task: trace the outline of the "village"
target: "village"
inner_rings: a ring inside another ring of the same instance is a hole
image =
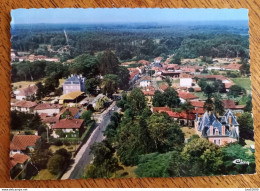
[[[249,100],[251,95],[250,76],[237,78],[227,77],[231,74],[240,72],[241,65],[239,58],[232,59],[224,58],[214,58],[210,64],[203,62],[203,56],[196,59],[182,59],[180,64],[173,64],[173,55],[169,55],[165,60],[163,57],[157,57],[149,61],[145,60],[126,62],[120,64],[129,70],[129,88],[125,93],[130,94],[131,90],[136,88],[140,88],[147,101],[147,104],[153,113],[166,113],[169,117],[178,122],[185,136],[185,144],[194,135],[207,139],[218,146],[222,146],[231,143],[238,142],[240,138],[240,125],[237,120],[239,116],[243,115],[245,108],[250,106]],[[31,98],[36,96],[38,88],[34,83],[27,84],[19,88],[13,86],[11,105],[11,111],[20,112],[39,116],[41,125],[41,130],[38,129],[32,130],[11,129],[12,137],[10,147],[10,154],[11,174],[13,179],[22,179],[26,177],[28,173],[28,169],[34,168],[35,179],[50,173],[45,170],[38,171],[34,164],[30,162],[35,147],[44,147],[40,140],[44,138],[50,146],[50,151],[54,153],[58,151],[73,158],[81,158],[78,153],[82,153],[82,148],[86,149],[84,145],[89,144],[87,140],[92,140],[94,135],[98,136],[103,133],[94,131],[100,127],[104,132],[109,123],[111,115],[115,112],[123,113],[120,108],[116,106],[116,102],[121,100],[123,90],[118,89],[110,96],[102,94],[98,89],[99,93],[96,97],[86,93],[85,88],[86,77],[79,74],[72,74],[62,81],[62,95],[58,97],[50,94],[38,101],[29,101]],[[180,105],[187,105],[176,109],[170,107],[166,104],[161,103],[160,97],[170,88],[177,92],[180,103]],[[69,179],[70,175],[65,168],[55,176],[50,177],[55,179],[65,177]],[[215,107],[217,99],[211,96],[213,92],[217,92],[222,95],[221,106]],[[254,142],[249,140],[246,146],[254,153]],[[208,89],[207,83],[219,89]],[[237,85],[245,87],[237,90]],[[29,56],[29,60],[33,58],[35,56]],[[101,136],[100,141],[106,138]],[[80,162],[75,159],[75,163]],[[213,100],[211,105],[209,101]]]

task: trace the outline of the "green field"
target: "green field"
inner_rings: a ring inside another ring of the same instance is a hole
[[[251,90],[249,91],[253,90],[251,88],[251,82],[250,78],[231,78],[232,81],[236,84],[246,89],[247,90]]]
[[[195,96],[199,97],[200,100],[206,100],[207,98],[204,93],[205,92],[194,92],[191,94],[197,95]]]
[[[46,169],[42,169],[36,176],[31,179],[34,180],[56,180],[57,178],[57,176],[52,174]]]

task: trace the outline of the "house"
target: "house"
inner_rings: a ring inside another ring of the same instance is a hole
[[[167,64],[166,66],[166,70],[169,71],[175,71],[180,69],[180,66],[177,64]]]
[[[52,137],[58,138],[60,137],[60,133],[57,131],[61,130],[65,135],[65,137],[70,138],[80,138],[84,132],[85,131],[84,126],[84,120],[82,119],[77,119],[69,118],[69,117],[65,119],[62,119],[58,121],[51,127],[53,131]]]
[[[239,125],[236,119],[236,118],[231,111],[232,110],[228,110],[224,115],[217,118],[213,113],[209,112],[206,111],[202,117],[196,117],[195,124],[195,129],[197,134],[201,137],[206,138],[211,142],[217,145],[221,146],[226,144],[227,143],[232,143],[238,141],[239,137]]]
[[[192,113],[197,114],[199,115],[197,116],[200,116],[204,114],[205,113],[204,106],[204,101],[190,101],[191,105],[194,106],[194,111],[193,109]]]
[[[176,121],[178,121],[181,126],[194,126],[194,122],[196,118],[195,113],[194,115],[191,111],[191,113],[187,113],[183,111],[181,112],[176,112],[172,111],[169,107],[153,107],[152,110],[152,112],[157,112],[161,113],[162,112],[167,113],[170,117]]]
[[[80,109],[79,109],[75,107],[70,107],[66,108],[63,108],[57,116],[59,119],[61,116],[62,115],[66,112],[69,112],[73,118],[78,119],[80,116]]]
[[[59,120],[58,116],[53,116],[49,117],[47,116],[44,118],[42,118],[42,122],[46,124],[49,128],[50,129],[52,125],[56,123],[58,120],[59,122]]]
[[[230,70],[239,71],[241,66],[242,66],[242,64],[234,63],[230,63],[232,64],[222,66],[221,69],[226,70]]]
[[[63,94],[67,94],[71,92],[76,91],[84,92],[85,90],[85,77],[82,77],[82,75],[72,75],[64,82],[63,87]]]
[[[179,91],[178,94],[179,97],[182,103],[184,103],[187,101],[185,100],[193,101],[191,100],[195,101],[198,101],[199,99],[200,98],[196,96],[191,93],[183,91]]]
[[[169,87],[168,84],[163,83],[165,84],[161,84],[159,85],[159,89],[162,93],[163,92]]]
[[[40,136],[34,135],[15,135],[12,140],[10,144],[10,154],[15,155],[13,154],[20,153],[18,154],[24,153],[28,151],[30,151],[30,152],[34,150],[35,144],[38,139],[40,139]]]
[[[10,173],[11,179],[24,179],[25,175],[26,175],[25,170],[27,167],[28,163],[30,159],[30,157],[26,155],[22,154],[19,154],[17,153],[13,155],[10,155]]]
[[[151,63],[149,61],[145,60],[139,60],[138,63],[144,65],[149,65]]]
[[[16,102],[11,105],[11,110],[16,110],[22,112],[24,112],[33,113],[34,109],[37,105],[37,103],[35,102],[28,101],[22,100],[17,102]]]
[[[59,113],[61,110],[63,106],[58,104],[43,103],[38,105],[34,108],[34,113],[38,113],[40,115],[43,113],[47,114],[47,116],[52,116]]]
[[[180,87],[191,87],[192,85],[192,76],[188,74],[182,73],[180,75]]]
[[[18,90],[14,91],[15,97],[17,100],[24,100],[32,97],[36,95],[37,91],[37,89],[38,89],[36,85],[32,84],[34,85],[29,85],[28,87],[17,89]]]
[[[230,110],[234,113],[243,113],[244,111],[245,105],[235,105],[234,101],[232,100],[223,100],[222,103],[225,110]]]
[[[163,58],[161,57],[156,57],[154,60],[155,64],[160,64],[160,62],[161,62]]]
[[[182,72],[179,71],[162,71],[161,74],[162,76],[167,77],[168,76],[174,78],[179,78],[180,77],[180,73]]]
[[[144,88],[149,86],[151,83],[151,78],[148,76],[143,76],[145,77],[141,78],[140,83],[140,87]]]
[[[130,73],[129,80],[129,84],[131,85],[135,84],[135,83],[139,78],[139,70],[137,69],[130,70],[129,67],[128,69]]]
[[[146,98],[147,96],[148,102],[151,102],[155,93],[155,90],[142,90],[143,93]]]

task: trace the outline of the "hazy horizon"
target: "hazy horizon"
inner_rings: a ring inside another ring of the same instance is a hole
[[[90,8],[86,9],[78,8],[66,8],[62,9],[58,8],[53,8],[49,9],[16,9],[11,11],[12,20],[10,24],[81,24],[111,24],[109,23],[118,24],[140,24],[144,23],[163,24],[195,22],[226,22],[248,21],[248,10],[246,9],[199,9],[176,8],[172,9],[166,8],[161,9],[159,8],[136,8],[132,9],[128,8],[95,8],[97,9]]]

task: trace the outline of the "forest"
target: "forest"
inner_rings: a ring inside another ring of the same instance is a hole
[[[35,25],[12,25],[12,48],[18,51],[27,51],[36,55],[59,56],[62,62],[85,53],[91,54],[95,54],[105,50],[109,50],[114,51],[121,61],[146,59],[149,60],[153,57],[161,56],[165,57],[169,54],[176,54],[182,58],[195,58],[199,56],[216,57],[236,57],[249,58],[249,52],[248,27],[246,22],[244,25],[237,25],[233,23],[226,23],[224,22],[217,25],[204,23],[204,24],[191,23],[173,24],[155,24],[151,23],[141,24],[115,24],[63,25]],[[58,49],[67,45],[70,47],[70,52],[66,56],[55,53]],[[49,52],[46,45],[50,45],[55,52]],[[63,34],[65,29],[68,37],[68,42]]]

